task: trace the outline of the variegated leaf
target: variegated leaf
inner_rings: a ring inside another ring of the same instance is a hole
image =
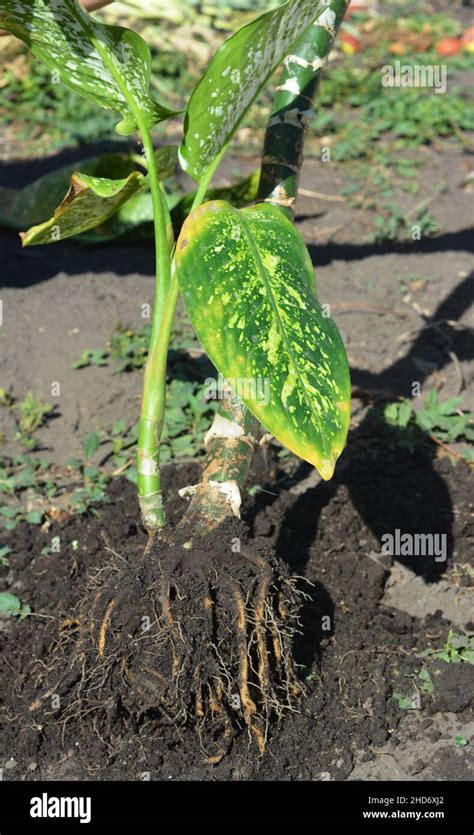
[[[138,128],[134,111],[139,111],[148,128],[176,113],[153,99],[149,94],[151,58],[148,46],[138,34],[125,28],[102,24],[85,12],[76,0],[0,0],[0,28],[5,28],[25,42],[36,56],[52,71],[52,82],[64,84],[91,101],[107,109],[115,110],[123,116],[116,128],[117,132],[125,136]]]
[[[224,43],[213,58],[190,98],[186,113],[184,138],[180,148],[180,159],[183,167],[189,175],[198,180],[235,131],[247,110],[267,80],[297,40],[316,17],[321,25],[330,26],[334,16],[329,7],[329,0],[291,0],[286,3],[262,15],[239,30]]]
[[[99,226],[86,232],[81,235],[81,243],[94,245],[124,237],[128,240],[154,239],[153,211],[152,200],[150,190],[138,192],[125,202],[113,216]]]
[[[133,195],[146,188],[146,179],[143,174],[134,171],[125,179],[113,180],[91,176],[80,172],[72,173],[68,192],[52,216],[44,222],[32,227],[26,232],[21,234],[23,246],[53,243],[78,234],[98,226],[109,218]]]
[[[77,232],[68,226],[68,236],[83,233],[84,229],[91,230],[90,223],[98,222],[100,227],[81,240],[94,243],[112,239],[131,232],[140,227],[146,227],[143,232],[152,231],[153,215],[150,195],[144,188],[148,180],[144,177],[134,178],[122,193],[113,187],[119,180],[124,181],[134,170],[139,159],[134,153],[112,152],[82,160],[79,164],[82,171],[76,172],[77,163],[70,164],[49,173],[18,190],[0,187],[0,225],[20,231],[39,224],[41,233],[38,238],[28,230],[25,245],[37,243],[49,243],[58,239],[48,231],[57,223],[55,212],[70,188],[71,175],[81,179],[85,174],[110,184],[110,194],[103,196],[103,212],[92,189],[87,196],[81,192],[81,213],[75,216],[79,222]],[[170,145],[158,148],[155,153],[159,179],[164,180],[174,175],[177,159],[177,146]],[[91,211],[92,199],[96,202],[97,214]],[[178,194],[171,203],[170,209],[180,199]]]
[[[0,187],[0,225],[19,231],[41,222],[50,217],[67,192],[72,174],[80,167],[82,173],[98,177],[104,177],[112,179],[126,178],[136,167],[133,155],[121,152],[112,152],[87,158],[56,169],[29,183],[20,189]]]
[[[239,211],[222,200],[204,203],[187,218],[178,240],[176,254],[177,276],[189,316],[203,345],[216,367],[266,429],[290,450],[313,464],[325,480],[332,476],[335,463],[344,446],[348,429],[350,409],[350,378],[345,350],[336,325],[317,301],[312,263],[303,240],[291,222],[274,206],[262,203]]]

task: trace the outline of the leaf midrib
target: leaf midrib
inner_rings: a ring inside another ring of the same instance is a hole
[[[311,413],[316,424],[318,416],[307,396],[303,378],[296,361],[281,318],[278,306],[273,293],[266,271],[265,267],[261,259],[260,254],[253,237],[249,223],[242,213],[237,210],[233,209],[233,211],[238,217],[241,223],[248,243],[253,255],[260,277],[265,288],[276,318],[277,323],[290,360],[296,373],[297,377],[310,413]]]

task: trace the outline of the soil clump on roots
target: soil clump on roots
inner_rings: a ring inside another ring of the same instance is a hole
[[[61,706],[53,705],[54,722],[79,721],[85,731],[89,725],[107,745],[111,727],[119,720],[128,728],[153,720],[170,722],[176,727],[195,728],[205,762],[217,763],[224,757],[236,735],[246,732],[260,754],[264,752],[271,726],[294,708],[303,689],[292,662],[292,644],[299,627],[298,612],[304,596],[270,546],[262,540],[248,540],[245,524],[229,519],[211,534],[190,540],[189,531],[181,527],[143,549],[124,555],[112,551],[106,564],[91,575],[84,596],[71,616],[59,624],[59,636],[53,646],[50,663],[41,665],[37,672],[40,693],[30,707],[32,713],[39,709],[47,717],[46,703],[57,695]]]

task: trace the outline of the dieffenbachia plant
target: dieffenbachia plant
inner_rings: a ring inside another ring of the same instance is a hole
[[[193,92],[185,110],[183,138],[177,154],[181,167],[198,183],[187,218],[175,243],[169,209],[161,183],[175,158],[173,148],[154,149],[149,129],[178,112],[155,100],[149,92],[150,52],[140,36],[124,28],[104,25],[83,11],[75,0],[0,0],[0,26],[19,36],[62,82],[92,101],[120,113],[119,134],[139,132],[144,151],[145,173],[125,168],[120,180],[98,175],[95,169],[71,172],[69,191],[49,219],[32,227],[23,237],[23,244],[47,243],[99,227],[146,191],[151,195],[156,251],[156,283],[152,330],[145,376],[138,444],[138,494],[144,525],[151,534],[165,525],[159,464],[160,442],[164,416],[167,354],[176,302],[180,293],[196,333],[221,375],[236,389],[240,399],[226,396],[207,437],[208,459],[203,483],[212,484],[237,513],[241,491],[251,456],[257,420],[286,447],[314,465],[325,479],[330,478],[345,442],[349,424],[350,386],[346,354],[335,323],[317,301],[312,263],[302,237],[291,222],[302,155],[304,129],[321,72],[348,3],[343,0],[289,0],[238,30],[217,51]],[[240,209],[225,199],[208,199],[211,180],[247,110],[274,71],[284,60],[284,68],[266,135],[257,203]]]

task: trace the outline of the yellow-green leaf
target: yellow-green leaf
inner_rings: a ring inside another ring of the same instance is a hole
[[[274,205],[261,204],[240,210],[223,201],[210,201],[191,213],[184,225],[177,243],[176,260],[178,279],[188,313],[202,343],[216,367],[267,430],[289,449],[314,465],[325,480],[329,479],[346,440],[350,413],[350,378],[345,350],[335,323],[317,300],[312,263],[303,240],[291,222]]]
[[[69,164],[53,171],[19,189],[0,187],[0,225],[19,231],[40,225],[44,222],[50,223],[55,211],[68,191],[72,174],[80,178],[84,175],[111,180],[124,180],[135,170],[137,162],[143,164],[139,157],[133,153],[111,152],[80,160],[80,172],[76,171],[78,163]],[[104,225],[104,213],[99,216],[100,229],[89,231],[88,242],[102,242],[128,233],[145,224],[152,228],[153,216],[150,193],[142,189],[126,192],[123,196],[129,195],[125,203],[114,200],[105,206],[110,221]],[[169,145],[158,148],[154,153],[160,181],[165,180],[174,174],[177,161],[177,146]],[[49,237],[44,243],[53,242],[53,238]],[[40,243],[32,238],[31,243]]]
[[[0,187],[0,225],[19,231],[40,223],[52,215],[68,190],[71,176],[80,167],[81,173],[113,179],[121,179],[127,177],[136,167],[134,158],[132,154],[120,152],[112,152],[87,158],[58,168],[27,184],[20,189]]]
[[[78,172],[73,173],[70,179],[70,185],[65,197],[49,219],[32,227],[26,232],[21,234],[23,246],[54,243],[98,226],[112,216],[130,197],[146,187],[146,178],[139,171],[134,171],[125,178],[117,180],[96,177]]]

